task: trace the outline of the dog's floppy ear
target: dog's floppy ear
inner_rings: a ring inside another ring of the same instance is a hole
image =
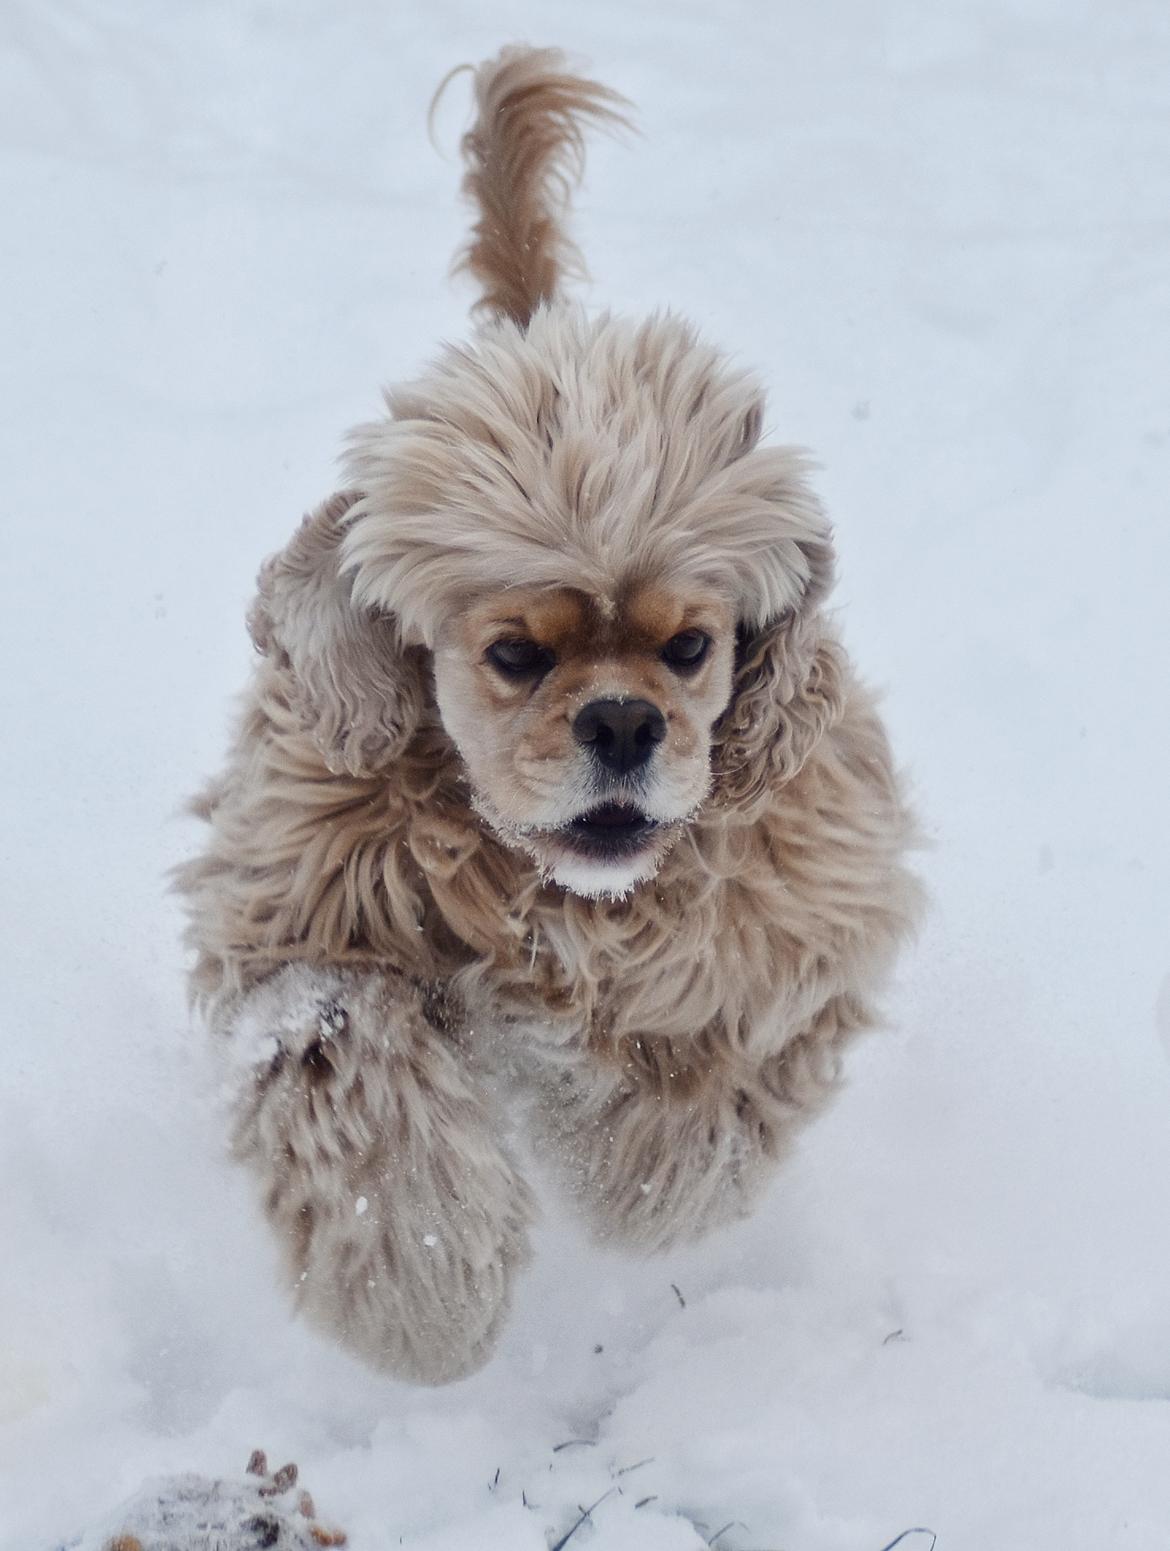
[[[754,808],[777,785],[791,779],[800,769],[820,737],[842,714],[845,689],[845,658],[842,649],[822,632],[820,605],[833,583],[833,550],[827,523],[799,544],[810,571],[800,601],[758,627],[741,625],[731,701],[714,729],[715,799],[740,811]]]
[[[248,626],[256,648],[271,661],[284,679],[288,704],[332,771],[371,776],[386,768],[404,750],[429,700],[429,660],[424,648],[403,646],[396,620],[353,604],[351,579],[340,570],[340,545],[347,513],[359,497],[356,491],[333,496],[305,518],[285,549],[266,561],[259,575],[259,593],[249,613]]]

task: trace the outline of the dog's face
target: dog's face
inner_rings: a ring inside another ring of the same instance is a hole
[[[584,896],[616,896],[649,878],[708,795],[727,816],[761,802],[776,783],[791,778],[840,705],[832,651],[822,652],[818,607],[832,580],[829,528],[792,450],[758,446],[763,405],[758,389],[670,318],[635,326],[554,310],[535,316],[526,332],[502,323],[482,334],[474,349],[451,350],[423,383],[391,395],[391,419],[358,430],[350,463],[353,490],[327,503],[265,569],[252,622],[256,643],[285,671],[287,702],[331,768],[390,781],[419,724],[439,715],[464,764],[475,809],[499,837],[533,858],[543,875]]]
[[[529,853],[544,873],[570,890],[587,895],[619,895],[651,875],[707,794],[711,778],[711,732],[730,697],[734,650],[734,611],[715,589],[632,583],[614,598],[570,588],[511,588],[478,600],[444,625],[434,646],[436,696],[443,721],[467,767],[477,809],[500,836]]]

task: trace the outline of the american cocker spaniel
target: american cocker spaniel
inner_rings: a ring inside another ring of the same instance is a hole
[[[473,74],[478,116],[463,145],[478,222],[462,262],[482,287],[482,322],[467,344],[445,348],[422,379],[388,392],[386,416],[353,433],[346,481],[263,567],[249,625],[260,656],[225,771],[197,804],[209,827],[205,850],[181,871],[196,952],[193,991],[233,1062],[235,1152],[255,1170],[300,1309],[357,1355],[402,1378],[441,1383],[485,1361],[505,1317],[534,1209],[521,1159],[543,1159],[600,1237],[646,1252],[695,1236],[746,1211],[797,1130],[833,1091],[844,1046],[872,1018],[870,1003],[915,915],[918,890],[903,861],[913,831],[880,722],[822,611],[834,571],[830,529],[796,450],[762,443],[763,391],[678,318],[590,316],[561,293],[576,256],[560,226],[568,188],[580,170],[583,126],[621,122],[623,100],[569,71],[556,51],[508,48]]]

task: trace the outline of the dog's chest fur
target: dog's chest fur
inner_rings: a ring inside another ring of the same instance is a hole
[[[864,971],[879,971],[902,929],[909,905],[898,861],[906,829],[883,735],[862,690],[853,689],[846,714],[799,774],[746,814],[711,805],[683,836],[655,879],[620,901],[588,900],[543,883],[530,861],[500,844],[470,807],[457,762],[438,728],[422,734],[389,783],[328,772],[274,694],[263,693],[241,743],[267,770],[267,780],[230,780],[207,803],[214,845],[188,876],[188,888],[204,905],[203,950],[196,985],[213,997],[242,990],[291,958],[386,967],[450,994],[456,1022],[491,1018],[557,1045],[584,1043],[602,1059],[641,1063],[661,1055],[675,1068],[680,1047],[742,1053],[774,1040],[778,1026],[799,1030],[803,1018]],[[280,802],[259,802],[256,793],[275,791]]]

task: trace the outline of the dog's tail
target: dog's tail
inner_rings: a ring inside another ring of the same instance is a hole
[[[467,169],[462,188],[480,213],[468,245],[455,262],[457,271],[469,271],[484,290],[476,309],[511,318],[524,328],[539,304],[556,296],[563,275],[583,273],[579,253],[560,226],[571,192],[583,172],[585,123],[591,122],[608,128],[629,127],[626,99],[596,82],[571,74],[560,50],[511,46],[473,71],[477,118],[461,143]]]

